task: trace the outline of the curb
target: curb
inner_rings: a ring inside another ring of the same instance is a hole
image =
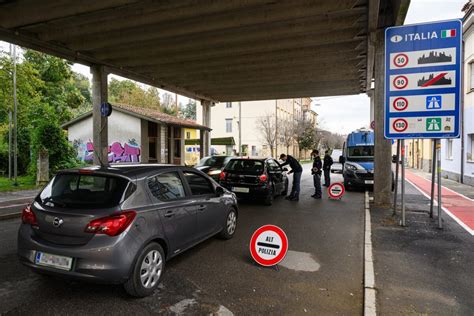
[[[21,216],[22,212],[17,212],[19,213],[14,213],[4,214],[0,215],[0,221],[16,218],[22,217]]]
[[[371,237],[371,219],[370,214],[369,195],[367,190],[365,193],[365,221],[364,254],[364,316],[372,316],[376,315],[376,298],[375,279],[373,259],[373,253]]]

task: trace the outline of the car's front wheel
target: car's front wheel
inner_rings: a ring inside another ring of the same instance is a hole
[[[235,233],[237,224],[237,214],[236,209],[232,208],[227,215],[225,224],[219,235],[220,238],[225,239],[231,239]]]
[[[157,243],[154,242],[147,245],[142,251],[137,259],[129,279],[124,285],[125,290],[129,295],[137,297],[145,297],[151,295],[158,286],[163,274],[165,266],[165,256],[162,247]]]

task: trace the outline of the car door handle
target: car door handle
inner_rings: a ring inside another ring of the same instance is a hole
[[[198,208],[198,211],[204,211],[207,207],[208,206],[202,205],[201,204]]]
[[[167,211],[164,216],[168,218],[171,217],[175,215],[175,212],[173,211]]]

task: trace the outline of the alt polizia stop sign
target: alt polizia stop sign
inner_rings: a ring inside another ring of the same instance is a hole
[[[286,235],[282,229],[273,225],[264,225],[255,231],[251,238],[250,245],[250,250],[252,258],[259,264],[263,266],[274,266],[283,260],[288,250],[288,240]]]

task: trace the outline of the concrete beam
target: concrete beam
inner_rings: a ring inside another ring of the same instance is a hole
[[[99,165],[108,165],[108,121],[107,117],[101,116],[100,108],[102,103],[107,102],[108,98],[107,83],[107,74],[103,66],[95,65],[91,66],[92,82],[93,124],[93,132],[94,160],[94,164]]]
[[[149,25],[127,28],[121,28],[120,31],[102,32],[86,36],[79,36],[75,38],[65,37],[64,40],[71,48],[78,50],[103,48],[115,45],[155,39],[167,37],[173,37],[182,35],[199,33],[258,24],[262,25],[265,24],[285,20],[298,19],[311,16],[328,14],[332,11],[340,11],[350,9],[354,0],[328,1],[298,0],[293,1],[267,4],[257,8],[255,7],[245,8],[241,10],[231,10],[215,15],[209,15],[205,17],[207,23],[202,23],[203,17],[197,11],[195,16],[189,19],[179,20],[173,23],[167,22],[155,25]]]
[[[242,45],[250,41],[268,40],[273,39],[277,40],[286,37],[301,35],[307,33],[313,33],[319,29],[321,33],[325,33],[352,28],[363,28],[366,22],[358,22],[358,15],[360,12],[356,10],[349,10],[351,15],[347,16],[333,18],[325,16],[318,18],[313,16],[296,20],[289,20],[279,21],[267,24],[260,24],[206,32],[172,37],[157,38],[152,40],[136,41],[133,39],[135,47],[134,53],[139,54],[159,54],[167,52],[178,52],[193,49],[199,50],[211,47],[221,47],[233,44]],[[129,53],[130,43],[126,43],[98,49],[94,49],[94,55],[98,58],[108,58],[110,59],[126,57]],[[162,36],[162,33],[158,33],[153,36]]]
[[[278,40],[260,41],[248,41],[245,46],[240,45],[228,45],[224,47],[211,47],[199,50],[199,58],[204,58],[211,59],[226,56],[230,57],[253,53],[256,54],[270,52],[276,50],[291,49],[296,50],[308,47],[314,47],[317,45],[321,47],[334,44],[343,44],[364,41],[356,38],[357,34],[361,31],[358,29],[350,29],[337,31],[330,33],[321,33],[321,31],[316,31],[302,35],[282,38]],[[186,51],[157,54],[143,54],[139,57],[132,54],[127,58],[109,59],[105,59],[109,62],[127,67],[140,66],[144,64],[150,65],[155,60],[160,59],[169,62],[184,62],[190,60],[196,59],[196,51],[191,50]]]
[[[203,125],[210,128],[211,126],[211,102],[207,101],[203,101],[201,102],[202,110],[202,125]],[[210,131],[206,130],[201,130],[200,133],[202,136],[202,146],[200,149],[201,153],[205,156],[210,156],[210,147],[211,143],[210,138]]]
[[[90,1],[60,1],[44,0],[40,1],[30,0],[20,1],[9,2],[1,6],[0,15],[0,23],[3,27],[10,28],[28,25],[76,15],[82,15],[93,12],[111,8],[115,8],[138,2],[140,0],[112,0]]]
[[[389,208],[391,205],[391,183],[392,179],[391,162],[391,141],[384,138],[384,54],[385,56],[384,29],[376,31],[375,54],[375,75],[374,108],[375,130],[375,145],[374,168],[374,202],[377,207]]]
[[[277,50],[256,54],[252,53],[232,56],[231,58],[228,56],[217,57],[212,59],[204,58],[204,59],[199,56],[190,61],[172,62],[171,63],[165,60],[158,59],[150,62],[151,64],[134,67],[129,67],[132,71],[141,72],[159,72],[160,74],[175,73],[188,73],[217,70],[215,71],[222,71],[231,67],[241,67],[241,65],[260,65],[267,62],[280,62],[285,65],[289,62],[306,59],[317,60],[323,60],[328,58],[334,58],[340,55],[342,60],[349,55],[352,57],[366,47],[357,50],[358,42],[348,42],[350,43],[337,44],[319,45],[296,49],[292,48]]]

